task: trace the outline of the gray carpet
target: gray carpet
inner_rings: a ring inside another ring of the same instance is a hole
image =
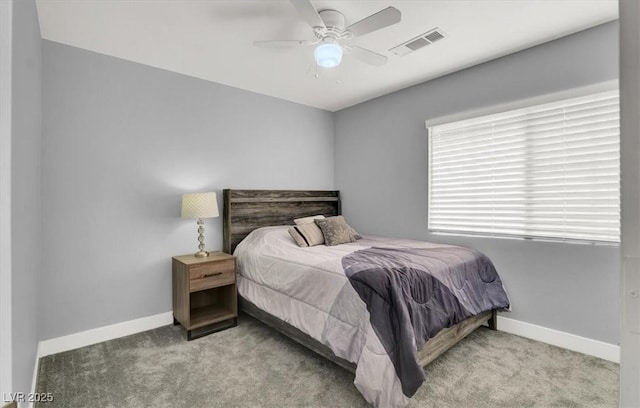
[[[36,391],[54,393],[54,402],[35,405],[40,408],[74,407],[363,407],[367,405],[354,387],[352,374],[318,356],[253,319],[242,315],[238,326],[188,343],[184,331],[179,327],[168,326],[126,337],[42,358],[40,362]],[[618,407],[619,365],[505,333],[480,328],[426,368],[427,380],[410,402],[411,407]]]

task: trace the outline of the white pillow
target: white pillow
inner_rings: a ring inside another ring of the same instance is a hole
[[[324,236],[320,228],[314,223],[306,223],[308,224],[297,225],[289,229],[288,231],[291,236],[299,247],[309,247],[325,243]]]
[[[312,216],[295,219],[293,220],[296,225],[302,225],[306,224],[313,223],[315,219],[325,219],[325,215],[316,215]]]

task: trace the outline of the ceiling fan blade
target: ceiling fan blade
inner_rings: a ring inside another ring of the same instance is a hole
[[[397,9],[393,7],[388,7],[347,27],[347,29],[353,33],[357,37],[383,28],[397,23],[401,21],[401,12]]]
[[[295,7],[302,18],[312,27],[326,27],[322,19],[315,8],[312,4],[310,0],[290,0],[291,4]]]
[[[363,48],[356,46],[350,46],[350,52],[353,56],[366,63],[375,66],[381,66],[387,63],[388,58],[385,56]]]
[[[305,46],[313,44],[318,41],[304,40],[272,40],[270,41],[254,41],[253,45],[256,47],[267,48],[282,48],[298,46]]]

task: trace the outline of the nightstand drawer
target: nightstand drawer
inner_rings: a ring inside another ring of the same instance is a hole
[[[212,271],[205,274],[201,277],[194,279],[190,279],[189,284],[189,290],[192,292],[234,283],[235,281],[235,271],[230,271],[225,272],[217,271]]]
[[[206,262],[199,264],[191,265],[189,272],[189,290],[192,292],[229,284],[234,283],[235,281],[235,259],[230,259],[228,260],[213,262]]]
[[[235,260],[231,259],[229,260],[191,265],[189,269],[189,279],[191,280],[204,278],[216,274],[217,276],[219,272],[225,273],[226,272],[235,272]]]

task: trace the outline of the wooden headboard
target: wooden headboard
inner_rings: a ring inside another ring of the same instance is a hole
[[[232,253],[239,242],[255,229],[267,226],[292,225],[295,218],[317,215],[333,216],[341,214],[341,205],[339,191],[289,190],[244,190],[224,189],[223,194],[224,205],[223,214],[223,250],[227,253]]]

